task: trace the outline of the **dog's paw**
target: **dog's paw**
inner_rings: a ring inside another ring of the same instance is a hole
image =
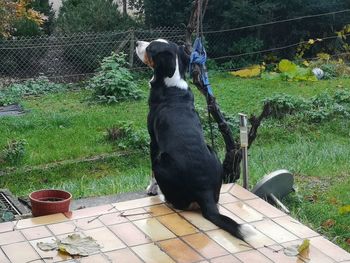
[[[253,241],[259,233],[252,225],[248,224],[243,224],[239,226],[239,233],[243,240],[250,244],[250,241]]]
[[[146,190],[147,194],[152,196],[157,195],[158,195],[159,189],[158,185],[155,179],[153,178],[152,177],[151,181]]]

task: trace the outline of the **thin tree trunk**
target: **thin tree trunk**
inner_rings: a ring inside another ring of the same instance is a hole
[[[127,16],[127,0],[123,0],[122,5],[123,3],[123,16]]]

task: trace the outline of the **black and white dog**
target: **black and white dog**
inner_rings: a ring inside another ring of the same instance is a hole
[[[189,56],[185,53],[184,46],[180,46],[162,39],[150,42],[138,41],[136,48],[137,55],[143,62],[153,69],[154,75],[150,82],[151,86],[149,100],[148,129],[151,141],[150,146],[150,153],[152,169],[155,179],[148,188],[148,194],[156,194],[158,184],[167,201],[180,210],[188,209],[194,203],[198,204],[204,217],[216,225],[241,239],[246,240],[255,230],[247,224],[241,225],[230,218],[219,213],[217,205],[219,198],[222,182],[223,168],[215,152],[206,144],[198,115],[194,107],[194,97],[185,79],[185,73],[189,64]]]

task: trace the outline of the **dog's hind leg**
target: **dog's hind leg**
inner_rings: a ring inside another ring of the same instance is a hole
[[[159,191],[159,187],[157,182],[154,176],[154,172],[152,170],[152,175],[151,177],[150,184],[148,185],[146,190],[148,195],[155,196],[153,195],[158,195]]]

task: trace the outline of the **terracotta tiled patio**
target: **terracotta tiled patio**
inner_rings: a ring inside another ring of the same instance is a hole
[[[67,214],[60,214],[28,219],[0,224],[0,262],[24,263],[29,262],[91,262],[95,263],[114,262],[120,263],[145,262],[239,262],[252,263],[279,262],[283,263],[296,262],[313,262],[317,263],[332,262],[350,262],[350,254],[338,247],[315,232],[257,197],[239,186],[231,185],[223,185],[220,203],[220,211],[241,223],[248,222],[256,227],[260,232],[249,245],[231,236],[206,220],[196,211],[176,211],[165,204],[161,196],[150,197],[96,207],[77,210]],[[67,255],[59,254],[55,251],[43,252],[35,245],[41,241],[51,241],[56,238],[61,238],[73,233],[77,233],[93,237],[102,247],[100,253],[86,257],[74,259]],[[294,243],[300,244],[305,237],[310,240],[310,248],[299,257],[286,257],[282,249]]]

